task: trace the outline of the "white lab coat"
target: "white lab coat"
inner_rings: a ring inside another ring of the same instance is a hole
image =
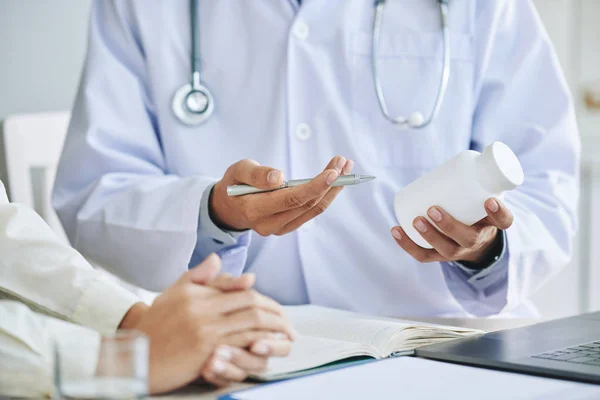
[[[82,343],[99,343],[100,333],[114,333],[126,313],[139,299],[117,283],[107,279],[103,273],[93,269],[77,251],[62,243],[40,217],[31,209],[22,205],[9,203],[3,186],[0,181],[0,396],[44,397],[53,394],[52,351],[54,341],[68,340],[74,342],[67,357],[69,363],[68,367],[93,372],[96,366],[97,346],[77,346],[73,338],[80,338]]]
[[[54,204],[72,243],[87,257],[133,283],[151,290],[162,290],[214,250],[222,255],[225,273],[256,272],[258,290],[285,304],[312,303],[380,315],[448,316],[535,315],[527,299],[570,260],[575,229],[580,145],[571,97],[550,40],[530,0],[450,0],[451,71],[447,93],[437,119],[424,130],[400,131],[380,114],[374,88],[370,57],[374,8],[372,0],[305,0],[299,9],[295,0],[248,1],[244,0],[200,1],[199,19],[203,80],[215,97],[215,114],[204,125],[192,127],[181,124],[171,112],[171,98],[178,88],[190,80],[190,21],[188,0],[98,1],[93,2],[88,55],[55,185]],[[505,197],[516,218],[507,235],[506,254],[492,273],[473,276],[448,263],[420,264],[398,247],[389,232],[396,223],[392,198],[400,188],[466,148],[479,150],[495,140],[506,142],[520,158],[526,176],[524,185]],[[336,153],[356,161],[355,172],[376,175],[377,180],[344,190],[325,214],[290,235],[263,238],[253,232],[237,236],[216,232],[204,208],[209,188],[231,164],[246,157],[283,170],[287,178],[304,178],[316,175]],[[383,89],[392,115],[410,115],[415,109],[427,114],[432,108],[440,75],[442,45],[439,10],[435,0],[402,0],[386,2],[379,54]]]

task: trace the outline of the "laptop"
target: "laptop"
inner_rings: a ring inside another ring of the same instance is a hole
[[[419,348],[414,352],[417,357],[522,373],[594,383],[600,383],[600,311],[546,322],[524,327],[495,332],[475,337],[465,338]]]

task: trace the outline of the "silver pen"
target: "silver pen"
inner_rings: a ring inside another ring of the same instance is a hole
[[[261,189],[246,185],[235,185],[226,187],[228,196],[238,196],[256,193],[268,192],[285,188],[292,187],[308,183],[313,179],[300,179],[298,180],[291,180],[283,183],[280,187],[273,189]],[[346,175],[338,177],[332,184],[332,187],[352,185],[355,185],[375,179],[375,176],[353,174],[351,175]]]

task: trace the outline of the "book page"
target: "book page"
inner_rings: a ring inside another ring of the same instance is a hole
[[[378,349],[378,357],[384,357],[389,354],[384,354],[393,336],[411,325],[384,320],[361,318],[360,314],[314,306],[298,306],[296,307],[286,307],[286,313],[291,320],[294,327],[301,335],[324,338],[373,346]]]
[[[410,350],[418,346],[478,332],[472,330],[423,324],[409,321],[396,321],[392,319],[361,315],[356,313],[317,306],[309,305],[305,306],[286,306],[285,311],[300,336],[293,344],[291,353],[287,358],[270,358],[267,370],[263,373],[251,377],[267,381],[300,375],[307,370],[356,356],[369,356],[375,358],[387,357],[394,351]]]
[[[376,349],[370,346],[347,342],[308,336],[301,336],[293,343],[291,352],[288,357],[274,357],[269,359],[266,371],[261,374],[250,376],[257,379],[266,381],[288,377],[295,372],[302,371],[317,367],[337,361],[357,356],[370,356],[377,359]]]
[[[368,316],[356,313],[311,305],[304,306],[291,306],[285,307],[286,313],[290,318],[295,328],[302,335],[325,338],[373,346],[378,350],[378,357],[387,357],[395,351],[411,350],[417,347],[435,343],[455,338],[467,336],[484,332],[464,328],[460,328],[409,321],[405,321],[382,317]]]

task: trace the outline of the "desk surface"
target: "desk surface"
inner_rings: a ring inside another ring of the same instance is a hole
[[[453,319],[431,318],[402,318],[404,319],[418,321],[476,329],[480,329],[488,332],[512,328],[529,325],[539,321],[531,319]],[[157,397],[152,397],[153,399],[172,400],[194,399],[197,400],[215,400],[220,395],[252,386],[254,385],[245,383],[243,384],[237,384],[226,389],[217,391],[201,386],[190,386],[171,394]]]

